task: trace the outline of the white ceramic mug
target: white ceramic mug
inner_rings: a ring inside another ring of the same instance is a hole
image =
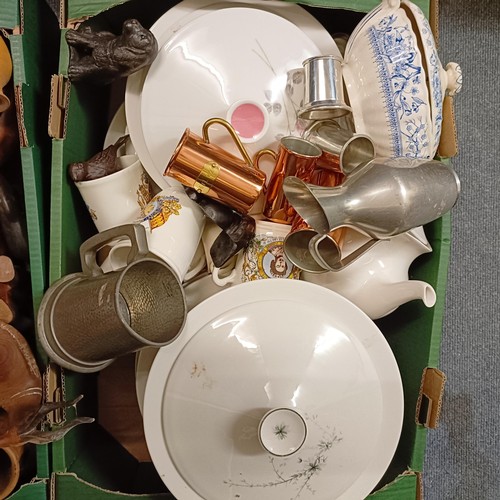
[[[180,281],[184,281],[198,249],[206,219],[200,207],[187,196],[182,187],[171,187],[163,190],[152,198],[143,210],[140,222],[146,229],[149,250],[167,263],[177,275]],[[203,259],[201,265],[205,265]]]
[[[291,229],[290,225],[277,223],[264,220],[257,220],[255,236],[251,241],[248,247],[239,253],[235,266],[229,275],[221,276],[220,268],[214,267],[212,274],[213,280],[217,285],[222,286],[261,279],[276,278],[298,279],[301,271],[287,259],[283,250],[283,243],[284,239]]]
[[[110,244],[109,252],[99,267],[105,272],[115,271],[125,267],[128,263],[128,258],[131,246],[130,240],[126,239],[120,239]],[[206,267],[206,263],[204,249],[201,240],[188,269],[183,279],[186,282],[194,278]]]
[[[121,170],[106,176],[93,180],[74,182],[78,189],[86,205],[90,215],[98,231],[101,232],[120,225],[134,222],[140,214],[141,210],[151,200],[151,189],[148,176],[136,154],[120,156],[117,160]]]

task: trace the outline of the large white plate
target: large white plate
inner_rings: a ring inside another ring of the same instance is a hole
[[[203,15],[222,9],[245,6],[273,13],[291,22],[301,30],[316,46],[322,54],[340,54],[339,50],[332,37],[316,18],[300,6],[289,2],[266,0],[239,0],[239,2],[206,0],[184,0],[170,9],[154,23],[151,29],[158,41],[160,48],[177,32],[190,22]],[[154,181],[162,188],[173,182],[163,175],[165,164],[159,170],[155,165],[146,143],[143,128],[142,117],[142,105],[141,101],[143,85],[150,68],[145,68],[128,77],[125,95],[125,102],[127,122],[132,141],[142,163]],[[227,51],[227,46],[223,49]]]
[[[148,377],[144,405],[144,426],[147,443],[153,462],[165,484],[178,500],[272,499],[281,500],[314,498],[320,500],[364,498],[378,483],[393,457],[400,435],[403,412],[403,391],[398,367],[389,345],[372,320],[345,298],[320,286],[296,280],[259,280],[229,288],[206,300],[189,312],[185,327],[176,341],[158,351]],[[265,451],[258,441],[258,426],[263,415],[272,408],[289,408],[299,413],[306,422],[307,436],[302,448],[288,457],[276,457]]]

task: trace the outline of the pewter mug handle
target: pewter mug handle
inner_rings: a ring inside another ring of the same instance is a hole
[[[123,237],[128,237],[132,243],[130,251],[128,255],[127,262],[129,264],[135,260],[146,257],[149,251],[145,228],[140,224],[124,224],[101,232],[89,238],[82,243],[80,247],[80,256],[82,271],[86,276],[97,276],[104,273],[97,263],[96,255],[97,251],[112,240]]]

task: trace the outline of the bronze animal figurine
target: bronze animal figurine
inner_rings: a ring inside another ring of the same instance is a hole
[[[56,409],[73,406],[80,400],[81,396],[70,402],[42,403],[42,379],[34,357],[27,342],[21,333],[14,327],[0,320],[0,448],[4,448],[31,443],[39,444],[48,443],[61,438],[72,428],[79,424],[93,422],[94,418],[84,417],[78,417],[53,431],[38,429],[47,414]]]
[[[86,181],[100,178],[109,175],[118,171],[117,157],[119,148],[126,142],[129,136],[127,135],[119,138],[116,142],[93,156],[88,161],[71,163],[68,168],[70,178],[75,182]]]
[[[185,190],[189,197],[198,204],[206,216],[219,226],[222,230],[215,240],[210,249],[210,255],[216,267],[222,267],[228,260],[242,249],[247,247],[255,234],[256,223],[254,218],[246,214],[241,214],[230,207],[201,193],[190,187],[184,187]]]
[[[71,82],[86,82],[105,85],[121,77],[125,77],[152,63],[157,54],[158,44],[156,39],[152,32],[146,29],[135,19],[129,19],[123,23],[121,36],[107,31],[93,31],[91,27],[81,25],[77,30],[71,29],[67,31],[65,37],[70,49],[70,58],[68,70],[68,77]]]

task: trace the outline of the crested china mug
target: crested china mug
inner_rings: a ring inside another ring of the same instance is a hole
[[[74,182],[86,205],[90,215],[96,227],[99,232],[125,224],[132,223],[139,215],[142,208],[151,200],[151,190],[148,177],[136,154],[119,156],[117,160],[120,166],[120,170],[100,178],[84,181]]]
[[[181,282],[185,280],[189,269],[198,250],[206,219],[200,207],[190,199],[181,187],[171,187],[163,190],[152,198],[143,210],[141,218],[139,222],[145,227],[149,250],[168,264],[173,270]]]
[[[257,220],[255,236],[251,241],[248,247],[239,254],[234,268],[228,276],[221,276],[221,269],[215,267],[212,273],[213,280],[218,286],[233,285],[239,283],[262,279],[277,278],[296,279],[300,278],[300,270],[290,262],[284,253],[283,244],[284,239],[291,229],[290,225],[261,220]]]

